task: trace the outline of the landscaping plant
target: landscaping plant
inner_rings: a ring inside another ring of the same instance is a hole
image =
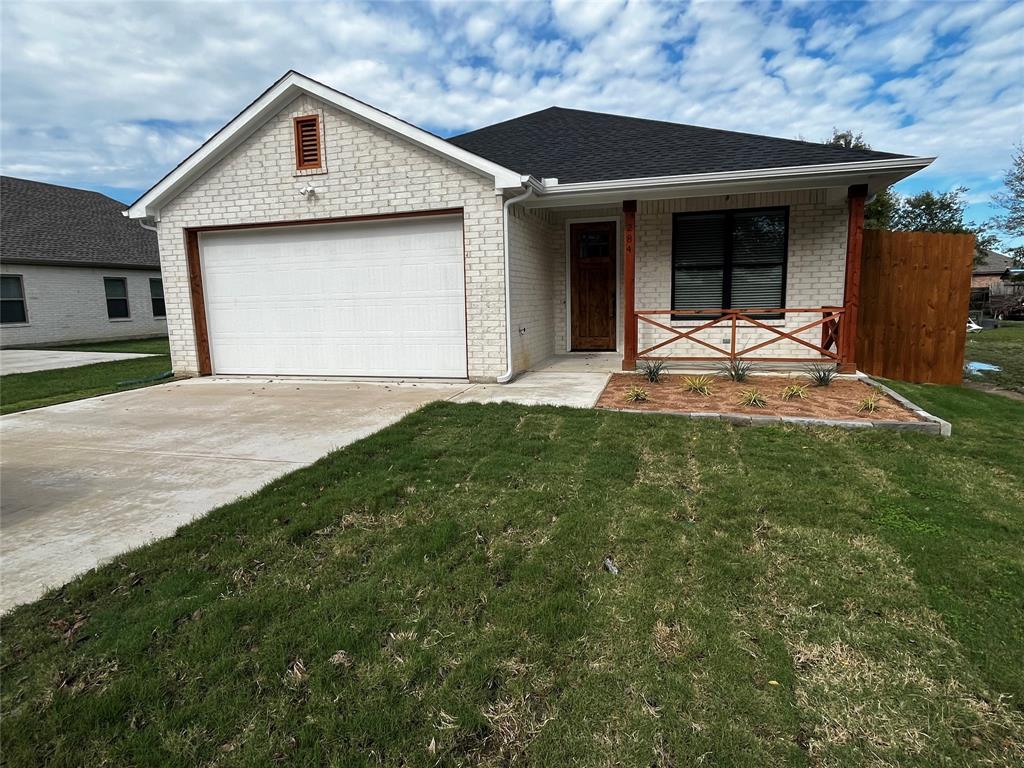
[[[740,405],[759,408],[763,408],[767,406],[767,399],[755,388],[744,390],[741,394],[739,402]]]
[[[647,390],[642,387],[634,385],[630,387],[625,396],[625,400],[628,402],[646,402],[650,399]]]
[[[833,365],[817,364],[813,364],[807,367],[806,374],[811,380],[812,386],[819,387],[826,387],[830,385],[837,375],[837,368]]]
[[[860,412],[874,413],[876,411],[884,396],[882,392],[875,389],[873,392],[861,400],[858,405],[857,411]]]
[[[659,383],[664,366],[664,360],[643,360],[641,366],[641,371],[650,383]]]
[[[724,363],[719,366],[719,373],[729,379],[736,382],[742,382],[746,380],[753,367],[752,363],[738,359]]]
[[[806,393],[807,385],[789,385],[784,388],[781,393],[781,397],[783,401],[789,401],[794,398],[805,399]]]
[[[685,391],[705,396],[709,396],[712,391],[712,386],[713,381],[711,377],[704,375],[699,376],[688,376],[684,378],[682,386]]]

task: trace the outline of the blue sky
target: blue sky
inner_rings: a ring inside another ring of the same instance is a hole
[[[970,217],[987,219],[989,195],[998,190],[1014,145],[1024,138],[1024,2],[659,2],[558,0],[514,3],[437,0],[430,2],[211,2],[57,3],[4,1],[0,77],[0,161],[3,173],[99,190],[128,202],[152,184],[285,71],[293,68],[445,136],[555,104],[810,140],[826,139],[834,126],[859,130],[876,149],[940,157],[933,167],[898,186],[901,192],[969,186]]]

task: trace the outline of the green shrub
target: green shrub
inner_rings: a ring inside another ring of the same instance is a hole
[[[789,385],[784,388],[781,393],[781,399],[784,401],[789,401],[795,398],[800,399],[805,399],[806,393],[807,385]]]
[[[642,387],[634,385],[630,387],[627,391],[624,399],[628,402],[645,402],[649,401],[649,396],[647,390]]]
[[[837,375],[837,370],[834,365],[814,364],[807,367],[806,374],[811,380],[812,385],[816,387],[826,387],[830,385]]]
[[[643,360],[641,366],[641,372],[647,379],[651,383],[659,383],[664,367],[664,360]]]
[[[688,376],[684,378],[682,386],[685,391],[705,396],[709,396],[712,391],[712,385],[713,381],[711,377],[704,375],[699,376]]]
[[[720,365],[718,370],[720,374],[733,381],[740,382],[746,381],[753,368],[753,364],[746,361],[736,359]]]
[[[744,390],[741,394],[739,402],[740,405],[759,408],[763,408],[767,406],[767,399],[755,388]]]

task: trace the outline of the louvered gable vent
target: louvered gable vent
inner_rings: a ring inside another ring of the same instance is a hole
[[[298,170],[316,169],[322,167],[319,116],[313,115],[311,116],[298,117],[294,119],[295,127],[296,165]]]

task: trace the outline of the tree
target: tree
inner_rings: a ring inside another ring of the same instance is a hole
[[[865,207],[865,227],[869,229],[893,229],[897,210],[900,202],[899,196],[894,193],[887,187],[875,194]]]
[[[1024,242],[1024,143],[1016,145],[1011,167],[1005,172],[1003,180],[1006,190],[992,196],[992,203],[1003,212],[989,220],[988,225],[1012,238],[1016,238],[1020,242]],[[1004,249],[1012,256],[1017,266],[1024,267],[1024,243]]]
[[[823,142],[825,144],[844,147],[850,149],[860,149],[871,150],[870,146],[864,139],[862,133],[855,133],[849,129],[841,131],[837,128],[833,127],[831,137]]]

